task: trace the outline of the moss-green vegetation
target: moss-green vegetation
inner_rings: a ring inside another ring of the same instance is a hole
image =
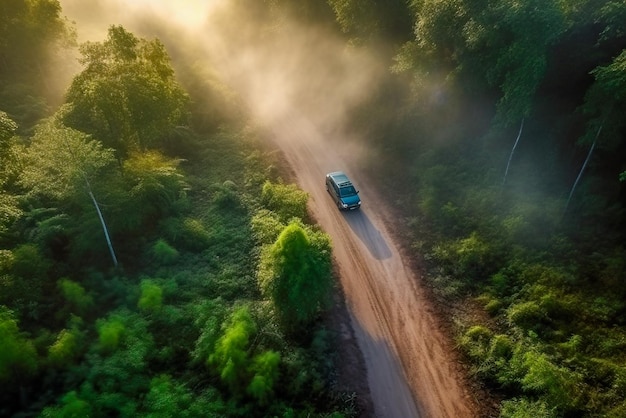
[[[332,289],[329,237],[306,223],[306,194],[278,179],[273,163],[239,113],[194,126],[187,94],[177,81],[162,43],[140,39],[121,27],[112,27],[105,42],[81,45],[84,70],[74,78],[64,104],[47,120],[32,119],[32,126],[18,126],[28,118],[12,106],[0,114],[0,384],[0,416],[159,416],[166,417],[358,416],[349,396],[333,392],[331,382],[332,335],[322,328],[321,319]],[[261,261],[266,248],[282,248],[288,222],[304,235],[306,245],[288,251],[293,260],[306,260],[295,282],[283,281],[280,288],[292,297],[285,301],[263,291],[257,280],[260,270],[281,271],[278,258]],[[66,35],[58,28],[58,2],[16,1],[15,21],[1,13],[0,20],[16,30],[24,31],[23,20],[35,20],[29,28],[50,25],[50,44]],[[0,97],[6,98],[9,84],[19,78],[14,72],[29,62],[30,49],[16,50],[2,41],[0,51],[4,63],[0,68]],[[292,323],[288,316],[303,299],[310,302]],[[219,104],[223,91],[203,91]],[[48,14],[37,14],[35,9],[45,2],[51,6]],[[315,297],[304,298],[312,283]],[[33,43],[42,32],[32,33]]]
[[[412,15],[414,31],[395,55],[394,72],[385,86],[354,115],[353,128],[361,131],[371,149],[370,172],[388,173],[372,179],[395,205],[410,246],[428,267],[428,277],[444,307],[455,305],[467,314],[450,319],[456,327],[456,338],[476,377],[503,398],[501,417],[623,416],[626,319],[625,189],[620,177],[626,163],[624,50],[626,3],[618,1],[541,1],[531,0],[490,2],[425,0],[412,2],[406,12]],[[354,1],[332,1],[344,25]]]

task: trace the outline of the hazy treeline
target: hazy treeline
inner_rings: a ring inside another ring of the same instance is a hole
[[[622,1],[553,0],[549,1],[417,0],[409,2],[330,1],[338,20],[353,46],[375,49],[386,41],[390,76],[353,115],[352,127],[360,131],[371,152],[370,165],[373,177],[400,215],[411,246],[429,270],[428,278],[442,298],[463,310],[450,310],[450,323],[457,327],[457,342],[471,363],[473,374],[504,399],[500,411],[502,417],[626,416],[626,252],[625,245],[626,164],[626,4]],[[407,15],[411,21],[400,34],[391,22],[400,22]]]
[[[352,397],[332,391],[332,335],[317,323],[331,286],[328,237],[303,221],[306,196],[294,187],[282,184],[249,130],[237,128],[243,114],[233,94],[209,77],[175,73],[162,41],[141,39],[118,25],[111,28],[106,40],[77,46],[74,32],[55,0],[24,0],[0,3],[0,245],[0,380],[3,385],[2,414],[44,415],[261,416],[357,415]],[[351,112],[349,124],[371,152],[367,163],[374,183],[387,193],[416,257],[428,267],[428,279],[454,315],[457,339],[477,379],[500,396],[502,417],[626,416],[626,257],[624,223],[626,152],[626,4],[622,1],[355,0],[238,2],[239,9],[275,30],[288,18],[343,33],[347,48],[372,51],[390,70],[368,93],[369,99]],[[54,81],[68,64],[67,51],[79,53],[81,66],[62,99]]]
[[[0,385],[0,416],[163,416],[355,416],[360,412],[355,397],[336,388],[334,334],[323,325],[321,316],[329,306],[332,289],[331,246],[328,236],[306,222],[307,195],[292,185],[283,183],[270,155],[264,151],[231,93],[210,77],[200,78],[192,70],[178,78],[164,44],[158,39],[143,39],[121,26],[110,26],[106,39],[79,45],[56,0],[22,0],[0,3]],[[77,54],[81,66],[67,84],[62,100],[51,84],[61,57]]]

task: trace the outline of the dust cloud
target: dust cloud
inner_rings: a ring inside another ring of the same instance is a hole
[[[349,136],[344,123],[347,113],[367,96],[385,70],[383,60],[377,60],[363,50],[347,47],[345,40],[328,28],[303,23],[276,9],[271,9],[263,2],[227,0],[204,1],[200,0],[171,1],[165,0],[136,0],[129,2],[118,0],[102,0],[86,2],[79,0],[61,0],[64,15],[76,24],[79,41],[99,41],[105,38],[110,25],[121,25],[138,36],[149,39],[158,38],[165,44],[177,69],[186,67],[203,68],[209,74],[215,75],[238,96],[258,123],[273,125],[294,115],[303,116],[312,124],[301,129],[316,128],[322,137],[341,137],[343,142],[347,142]]]

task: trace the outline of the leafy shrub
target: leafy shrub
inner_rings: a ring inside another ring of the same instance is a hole
[[[221,380],[226,383],[233,394],[240,394],[247,385],[248,376],[249,358],[249,344],[251,338],[256,331],[256,325],[251,317],[247,307],[243,306],[235,310],[225,324],[223,324],[223,334],[217,341],[215,345],[215,351],[209,356],[208,363],[217,367]]]
[[[64,329],[59,334],[55,342],[50,347],[48,353],[48,359],[53,366],[61,367],[65,367],[73,360],[74,360],[79,353],[81,348],[83,336],[79,330],[75,329]]]
[[[11,256],[7,259],[6,263],[10,268],[10,274],[16,278],[12,283],[10,290],[12,297],[21,301],[38,302],[42,299],[45,288],[47,273],[50,266],[50,262],[41,253],[37,246],[30,244],[24,244],[14,249]]]
[[[282,324],[287,331],[293,332],[296,328],[310,323],[329,302],[330,291],[332,287],[330,244],[330,239],[326,234],[308,231],[297,222],[291,222],[281,233],[274,244],[266,249],[262,256],[258,275],[259,285],[264,295],[271,299]]]
[[[168,375],[161,375],[150,380],[150,390],[146,396],[145,403],[146,408],[150,416],[157,417],[167,417],[180,416],[182,412],[188,409],[193,400],[193,396],[191,392],[183,386],[177,383]]]
[[[256,356],[253,360],[249,370],[253,375],[252,379],[246,391],[257,400],[262,405],[267,405],[272,398],[274,386],[278,379],[280,359],[280,354],[273,351],[266,351]]]
[[[499,334],[494,336],[491,340],[490,355],[495,358],[508,359],[512,356],[514,347],[513,343],[509,337],[503,334]]]
[[[434,255],[440,261],[447,272],[455,277],[468,282],[479,279],[484,279],[495,266],[494,256],[491,247],[474,231],[469,237],[454,241],[447,244],[440,244],[434,247]]]
[[[502,308],[503,304],[500,300],[493,298],[495,299],[490,299],[488,303],[485,305],[485,309],[487,313],[493,316],[497,315]]]
[[[237,186],[233,181],[227,180],[220,185],[214,187],[213,198],[213,202],[222,208],[229,208],[233,209],[239,207],[241,203]]]
[[[116,350],[118,347],[124,334],[126,327],[120,320],[114,317],[107,320],[102,320],[98,321],[97,325],[99,337],[99,343],[101,349],[108,352]]]
[[[550,408],[544,400],[537,400],[533,401],[523,398],[518,398],[510,400],[506,400],[502,402],[502,408],[500,414],[500,418],[556,418],[560,416],[554,407]]]
[[[226,306],[220,298],[211,300],[203,300],[198,303],[193,305],[191,315],[195,319],[194,324],[199,331],[199,336],[195,343],[195,347],[192,353],[192,358],[195,363],[207,363],[209,358],[213,353],[215,349],[215,345],[221,333],[221,326],[226,316]]]
[[[32,342],[24,337],[20,332],[17,321],[13,317],[13,313],[0,305],[0,381],[4,382],[8,382],[22,379],[35,373],[38,367],[36,350]]]
[[[460,344],[471,357],[482,360],[486,357],[493,334],[492,331],[481,325],[474,325],[461,337]]]
[[[306,218],[307,212],[307,206],[308,194],[300,189],[294,184],[287,185],[281,184],[276,184],[266,181],[262,187],[261,202],[266,208],[276,212],[282,222],[287,222],[294,217],[301,219]]]
[[[169,218],[162,223],[162,227],[167,241],[181,248],[191,251],[200,251],[206,248],[211,243],[211,237],[201,221],[193,218]]]
[[[265,244],[272,244],[285,227],[285,226],[280,220],[277,214],[267,209],[261,209],[255,213],[251,220],[251,225],[254,235],[258,242]]]
[[[547,355],[533,351],[528,351],[524,357],[524,362],[527,372],[521,381],[523,390],[532,393],[541,394],[549,405],[556,407],[560,411],[570,411],[576,409],[576,403],[579,398],[578,388],[582,387],[583,380],[582,376],[554,363]]]
[[[52,407],[46,407],[41,414],[42,418],[63,418],[86,417],[93,416],[91,405],[87,401],[80,399],[76,392],[77,391],[70,391],[61,398],[60,405]]]
[[[532,301],[518,303],[509,307],[507,311],[507,314],[509,322],[522,328],[530,330],[535,329],[545,320],[545,313],[537,303]]]
[[[176,249],[171,246],[163,239],[159,239],[153,244],[151,253],[154,259],[161,263],[166,265],[171,264],[178,259],[179,253]]]
[[[58,281],[57,285],[61,291],[64,298],[74,309],[74,313],[82,315],[93,307],[93,299],[91,295],[88,295],[83,286],[78,283],[65,278]]]
[[[141,294],[139,299],[137,305],[139,309],[145,312],[156,312],[160,310],[162,306],[163,292],[162,288],[156,284],[152,281],[147,279],[141,281],[140,286],[141,290]]]
[[[84,383],[80,386],[79,397],[89,402],[101,415],[111,416],[137,416],[138,403],[148,390],[150,380],[148,362],[155,353],[155,345],[152,335],[148,329],[148,322],[138,314],[125,309],[120,309],[111,313],[107,319],[98,321],[98,328],[100,335],[100,340],[91,347],[84,363],[85,369]],[[103,351],[107,345],[109,350]]]

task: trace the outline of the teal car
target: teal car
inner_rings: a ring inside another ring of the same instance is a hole
[[[361,202],[358,191],[345,173],[341,171],[337,171],[326,174],[326,178],[325,182],[327,190],[335,202],[339,210],[352,210],[359,209],[361,205]]]

